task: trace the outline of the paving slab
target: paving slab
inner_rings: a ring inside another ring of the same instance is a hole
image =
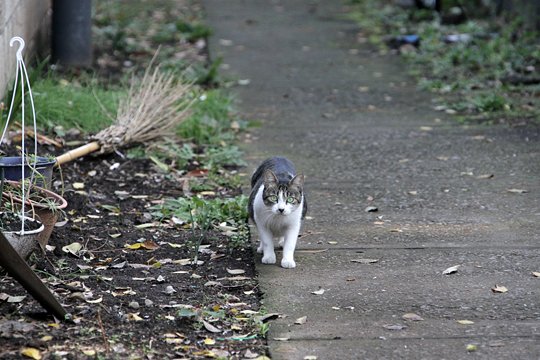
[[[212,58],[223,57],[223,73],[237,85],[232,88],[242,115],[261,124],[243,140],[251,171],[267,156],[286,155],[305,173],[310,210],[298,245],[296,270],[286,270],[277,266],[257,265],[266,310],[284,315],[271,324],[268,338],[272,359],[303,359],[308,355],[323,359],[460,359],[465,358],[540,359],[540,279],[532,275],[540,269],[540,132],[538,127],[511,128],[506,126],[464,125],[433,109],[432,96],[417,89],[398,56],[382,55],[356,40],[357,26],[346,19],[346,1],[288,0],[203,0],[214,33],[209,45]],[[421,315],[422,322],[402,319],[406,313]],[[443,276],[444,269],[459,264],[458,272]],[[498,284],[509,291],[499,294],[492,290]],[[296,320],[305,316],[305,324],[294,324]],[[514,193],[509,189],[524,189],[527,193]],[[459,319],[473,322],[468,325],[459,324]],[[467,351],[467,345],[476,345],[475,351]],[[367,212],[366,207],[374,207],[378,210]]]

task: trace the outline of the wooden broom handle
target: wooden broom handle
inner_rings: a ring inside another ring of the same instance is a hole
[[[69,151],[67,153],[63,154],[56,158],[56,164],[61,165],[67,162],[72,161],[78,158],[86,155],[92,152],[99,150],[101,146],[97,141],[92,142]]]

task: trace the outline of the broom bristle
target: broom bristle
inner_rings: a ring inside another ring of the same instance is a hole
[[[175,76],[170,73],[161,72],[158,66],[152,68],[151,64],[146,70],[142,80],[132,79],[127,97],[120,102],[116,119],[113,125],[99,132],[95,137],[100,143],[102,152],[110,152],[117,148],[151,141],[171,134],[175,128],[188,117],[190,107],[193,102],[189,95],[193,84],[187,84],[177,80]]]

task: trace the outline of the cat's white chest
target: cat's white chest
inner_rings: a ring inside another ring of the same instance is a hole
[[[265,204],[263,200],[263,196],[264,184],[258,190],[253,202],[254,218],[257,227],[262,226],[269,230],[275,238],[285,236],[287,230],[298,229],[300,225],[302,212],[302,202],[294,209],[285,215],[282,214],[277,211],[273,211],[272,207]]]

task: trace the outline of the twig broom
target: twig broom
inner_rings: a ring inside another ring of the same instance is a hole
[[[112,125],[96,134],[93,141],[70,151],[56,158],[57,166],[99,150],[103,153],[112,152],[118,148],[141,143],[145,143],[171,134],[176,126],[182,122],[188,117],[189,109],[193,102],[190,98],[190,91],[193,84],[180,82],[170,73],[161,72],[158,66],[152,68],[152,61],[144,73],[142,80],[132,79],[127,97],[120,102],[116,119]]]

